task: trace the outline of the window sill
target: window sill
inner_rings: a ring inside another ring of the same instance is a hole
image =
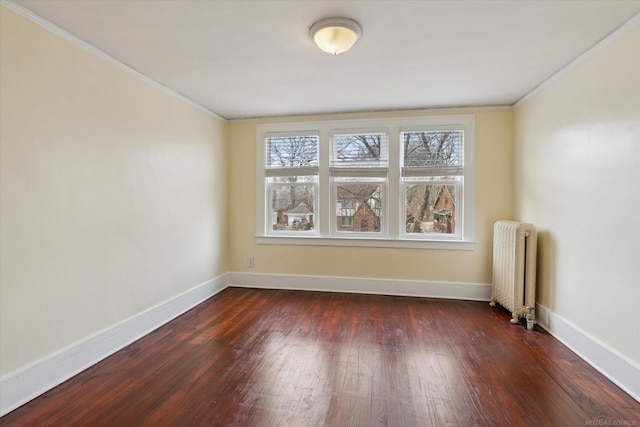
[[[460,250],[467,251],[474,250],[477,242],[473,241],[447,240],[421,240],[399,239],[354,238],[333,238],[310,236],[262,236],[256,236],[256,244],[291,245],[314,246],[366,247],[393,248],[423,249],[446,250]]]

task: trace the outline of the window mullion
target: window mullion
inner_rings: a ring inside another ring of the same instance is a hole
[[[403,224],[400,217],[400,209],[401,205],[400,192],[401,189],[400,184],[401,178],[400,163],[400,129],[392,127],[389,130],[389,166],[387,184],[386,217],[387,217],[386,225],[389,238],[394,239],[399,238],[400,228]]]
[[[318,202],[319,208],[317,219],[321,236],[328,236],[331,232],[331,220],[333,217],[331,204],[332,190],[330,171],[330,135],[327,128],[321,128],[319,134],[320,138],[319,153],[319,177],[318,181],[319,189],[319,198]]]

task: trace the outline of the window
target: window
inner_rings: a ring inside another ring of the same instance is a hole
[[[474,121],[471,115],[268,124],[258,126],[258,174],[257,237],[259,243],[279,243],[469,249],[473,248],[473,151]]]
[[[386,204],[384,198],[388,172],[388,139],[386,130],[375,132],[337,132],[332,135],[331,140],[330,174],[332,183],[332,202],[335,207],[336,217],[331,221],[337,225],[331,231],[337,235],[353,233],[366,233],[376,235],[384,235],[383,208]]]
[[[456,227],[457,211],[456,207],[461,205],[460,198],[464,175],[464,130],[421,130],[402,132],[400,138],[402,142],[402,193],[404,198],[403,209],[403,217],[405,221],[404,235],[410,237],[417,235],[442,234],[455,237],[459,235],[460,228]]]
[[[270,232],[274,233],[285,232],[292,232],[296,234],[316,234],[315,219],[314,215],[317,210],[318,176],[318,153],[319,139],[318,135],[300,133],[291,135],[267,135],[265,139],[265,178],[269,207],[265,213],[270,225]]]

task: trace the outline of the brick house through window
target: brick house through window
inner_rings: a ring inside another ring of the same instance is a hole
[[[366,203],[362,203],[354,215],[353,220],[353,224],[357,227],[358,231],[365,232],[371,232],[376,231],[376,217],[373,211],[370,206]]]

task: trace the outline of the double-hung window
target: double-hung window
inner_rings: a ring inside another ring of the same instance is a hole
[[[265,173],[266,195],[268,199],[268,206],[265,213],[268,219],[269,229],[269,234],[290,233],[301,235],[316,235],[317,231],[315,214],[318,210],[318,156],[319,138],[318,133],[298,132],[291,134],[280,134],[266,135],[265,142]]]
[[[403,210],[404,225],[403,236],[407,238],[430,235],[441,239],[460,238],[461,225],[458,220],[458,214],[462,207],[463,200],[462,193],[464,181],[464,130],[449,129],[443,130],[427,130],[418,128],[410,130],[403,130],[400,135],[402,154],[401,159]]]
[[[259,243],[406,247],[449,249],[473,249],[473,161],[474,119],[472,115],[445,116],[282,123],[258,125],[257,236]]]
[[[381,131],[337,131],[331,133],[330,165],[332,210],[335,214],[332,219],[331,233],[337,235],[350,236],[385,236],[387,227],[385,216],[387,182],[388,178],[388,136],[386,130]]]

